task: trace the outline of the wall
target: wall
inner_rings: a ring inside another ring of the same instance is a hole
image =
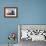
[[[17,28],[17,24],[46,24],[46,0],[0,0],[0,44],[7,44],[8,42],[7,35],[8,37],[9,32],[16,32],[17,33],[18,32]],[[4,7],[18,7],[18,18],[4,18]],[[16,41],[17,43],[17,40]]]

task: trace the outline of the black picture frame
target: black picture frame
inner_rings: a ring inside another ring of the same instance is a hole
[[[4,17],[9,18],[14,18],[18,17],[18,7],[4,7]],[[8,12],[9,12],[9,13],[8,14]]]

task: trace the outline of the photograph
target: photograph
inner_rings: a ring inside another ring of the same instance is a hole
[[[18,15],[18,8],[16,7],[5,7],[4,10],[4,16],[7,17],[17,17]]]

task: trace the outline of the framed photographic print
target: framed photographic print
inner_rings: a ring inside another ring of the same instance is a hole
[[[4,10],[4,16],[7,17],[12,17],[10,18],[14,17],[17,17],[18,15],[18,8],[16,7],[5,7]]]

